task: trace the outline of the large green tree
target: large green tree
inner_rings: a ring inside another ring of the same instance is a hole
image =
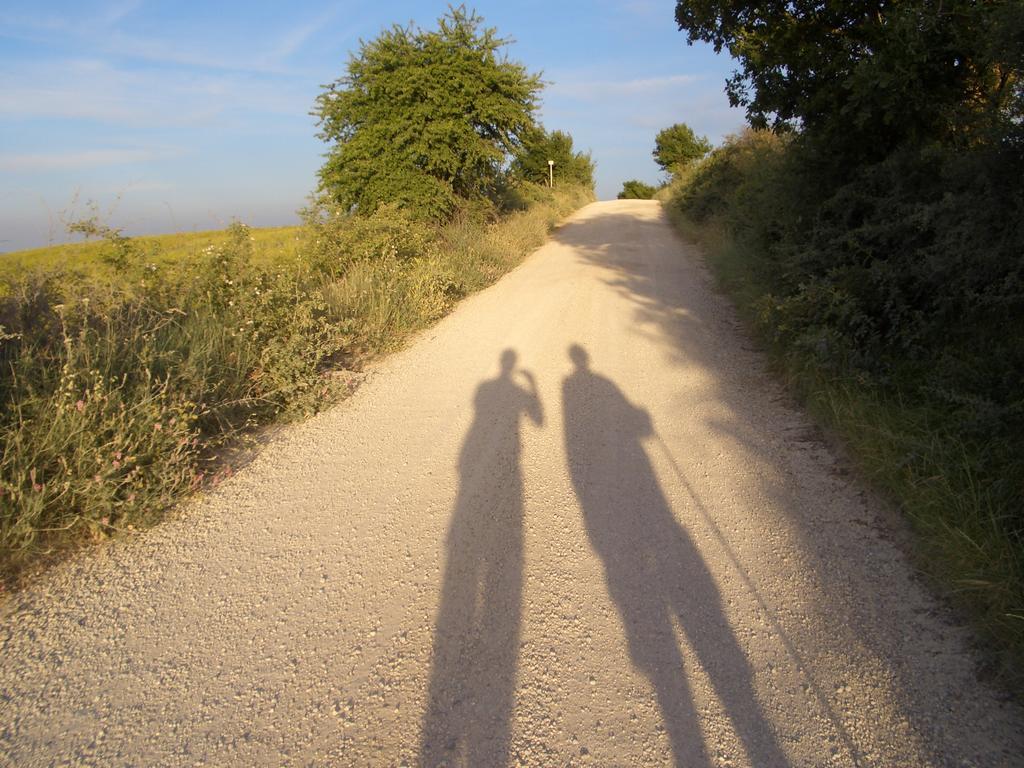
[[[541,85],[540,79],[500,53],[507,42],[485,25],[481,17],[462,6],[450,9],[439,21],[437,30],[395,26],[362,45],[349,60],[345,76],[326,86],[314,105],[322,139],[332,144],[320,174],[321,188],[341,206],[369,214],[382,203],[395,202],[417,215],[439,220],[451,215],[463,201],[484,198],[493,191],[524,133],[534,127],[534,114]]]
[[[713,147],[706,137],[696,135],[692,129],[684,123],[678,123],[660,131],[657,135],[655,141],[655,148],[652,154],[655,160],[662,169],[670,174],[682,167],[705,156]]]
[[[576,184],[590,187],[594,186],[594,163],[589,153],[574,151],[572,137],[567,133],[556,130],[549,133],[540,126],[524,135],[522,145],[512,164],[512,171],[515,176],[523,180],[544,184],[549,183],[549,160],[554,161],[554,176],[556,184]]]

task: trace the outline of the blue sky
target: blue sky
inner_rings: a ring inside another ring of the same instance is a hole
[[[256,226],[291,224],[314,184],[325,147],[317,138],[309,111],[323,84],[342,76],[349,53],[388,25],[412,21],[431,28],[448,5],[441,2],[148,2],[141,0],[38,2],[5,0],[0,11],[0,252],[66,241],[64,221],[85,214],[91,201],[108,223],[135,234],[222,228],[236,218]],[[506,51],[548,82],[540,115],[545,127],[571,132],[577,147],[590,150],[597,162],[598,197],[613,198],[627,177],[656,182],[659,171],[649,156],[657,130],[682,120],[715,141],[743,126],[742,112],[730,109],[722,88],[732,62],[703,46],[688,46],[673,22],[673,0],[530,1],[513,3],[484,0],[471,5],[504,36],[516,40]]]

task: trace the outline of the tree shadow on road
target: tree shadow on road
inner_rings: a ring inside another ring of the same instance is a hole
[[[448,533],[446,563],[435,633],[427,709],[422,726],[421,765],[501,766],[507,763],[510,721],[514,695],[520,629],[523,568],[523,488],[520,460],[520,422],[524,415],[540,426],[544,416],[532,374],[515,368],[516,352],[507,349],[501,356],[501,372],[496,378],[483,382],[476,390],[474,419],[463,444],[459,462],[459,489]]]
[[[603,562],[608,589],[618,609],[627,638],[631,659],[652,684],[678,766],[710,765],[697,712],[673,627],[677,622],[713,687],[753,765],[782,766],[789,765],[755,696],[750,666],[730,627],[717,586],[698,549],[684,528],[677,522],[660,487],[642,440],[654,434],[648,413],[630,403],[612,381],[590,370],[587,351],[575,344],[568,350],[576,370],[562,382],[566,449],[572,481],[581,505],[585,527],[591,544]]]

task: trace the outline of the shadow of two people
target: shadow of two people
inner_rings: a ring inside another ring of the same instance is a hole
[[[749,663],[731,630],[714,580],[696,545],[676,519],[662,491],[642,441],[656,435],[647,412],[631,404],[612,381],[591,370],[587,352],[577,344],[568,349],[574,368],[562,385],[565,451],[589,542],[603,564],[607,587],[621,618],[633,664],[651,681],[677,766],[709,765],[703,734],[673,626],[678,622],[735,728],[749,759],[759,767],[788,764],[754,695]],[[436,627],[427,712],[423,723],[421,753],[423,765],[501,766],[508,763],[520,631],[523,564],[523,488],[520,463],[520,423],[524,415],[542,426],[543,411],[532,374],[515,368],[516,354],[508,349],[502,354],[500,375],[480,385],[476,393],[474,418],[460,454],[458,494],[447,539],[447,558]]]

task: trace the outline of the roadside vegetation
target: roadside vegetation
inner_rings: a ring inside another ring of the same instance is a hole
[[[748,8],[749,13],[722,13],[721,2],[678,3],[676,20],[689,37],[727,49],[742,65],[727,87],[734,104],[745,106],[753,129],[731,138],[705,158],[681,164],[660,197],[680,230],[702,242],[719,280],[772,350],[784,373],[818,416],[844,438],[867,473],[900,503],[920,534],[922,566],[940,581],[1001,650],[997,671],[1014,685],[1024,678],[1024,301],[1024,5],[1009,3],[911,3],[864,12],[839,4],[807,10]]]
[[[103,238],[96,238],[81,242],[69,243],[0,254],[0,286],[16,281],[28,272],[67,269],[89,276],[113,276],[113,270],[104,255],[108,245]],[[144,251],[154,263],[168,266],[199,258],[205,247],[222,245],[229,239],[229,229],[133,237],[135,247]],[[262,263],[271,263],[294,255],[300,241],[300,227],[252,228],[253,259]],[[99,216],[95,215],[85,222],[85,227],[98,226]]]
[[[434,31],[397,27],[368,43],[349,62],[347,75],[326,90],[317,107],[331,152],[321,174],[321,190],[306,211],[301,227],[257,232],[237,223],[223,232],[133,239],[91,218],[71,227],[96,242],[4,256],[11,265],[0,274],[0,574],[8,587],[39,565],[77,545],[154,523],[187,493],[203,486],[225,467],[217,455],[228,444],[260,425],[313,412],[348,392],[347,377],[333,374],[395,347],[451,310],[459,299],[491,283],[539,245],[557,221],[593,198],[593,163],[562,133],[549,134],[532,120],[539,80],[497,54],[503,43],[474,15],[453,8]],[[393,76],[401,83],[432,87],[461,76],[474,87],[491,75],[504,89],[445,88],[463,99],[449,109],[425,115],[415,94],[378,104],[378,77]],[[554,190],[534,182],[530,159],[547,142],[559,150]],[[411,148],[400,138],[413,136],[424,142]]]

